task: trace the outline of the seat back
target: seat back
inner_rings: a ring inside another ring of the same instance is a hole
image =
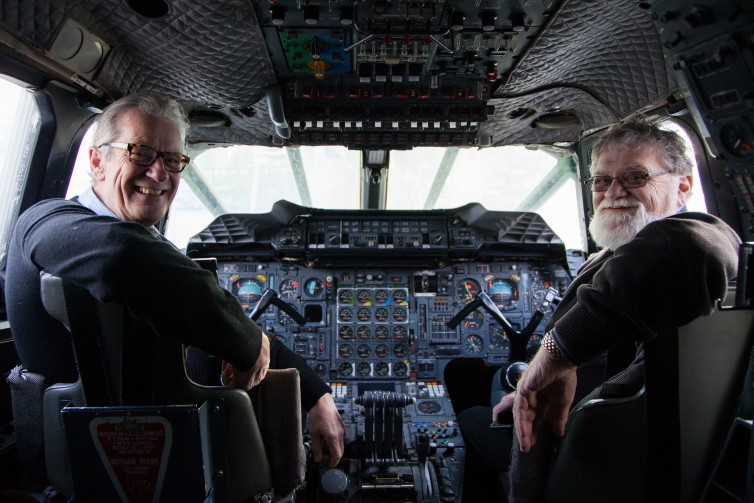
[[[194,420],[173,422],[164,427],[176,434],[182,434],[189,445],[201,439],[201,459],[186,457],[171,457],[179,465],[169,464],[170,469],[185,470],[184,475],[201,466],[212,467],[203,472],[204,490],[212,490],[216,501],[247,501],[272,489],[273,479],[267,452],[274,452],[277,465],[281,456],[294,466],[304,466],[298,374],[295,369],[269,372],[259,390],[267,424],[280,421],[281,407],[287,425],[294,429],[286,432],[289,448],[286,452],[270,440],[266,448],[248,393],[236,389],[198,385],[187,377],[183,362],[183,348],[179,343],[155,335],[148,326],[136,322],[117,305],[99,303],[80,288],[43,273],[43,298],[46,309],[71,330],[80,376],[78,383],[53,385],[46,390],[44,401],[46,458],[48,474],[54,487],[67,496],[75,492],[78,500],[81,489],[77,463],[81,458],[80,452],[70,455],[78,446],[71,445],[71,424],[86,423],[90,429],[102,424],[101,417],[145,417],[144,424],[158,424],[180,405],[188,408],[186,414]],[[299,482],[293,477],[280,481],[279,495],[291,491],[303,481],[303,467]],[[95,339],[75,343],[81,335]],[[174,437],[172,446],[184,441]]]
[[[664,330],[644,347],[644,361],[639,360],[604,384],[572,409],[564,436],[553,459],[553,449],[557,442],[552,436],[547,419],[541,422],[535,447],[529,454],[520,454],[514,437],[510,474],[511,497],[545,499],[549,501],[699,501],[735,416],[750,352],[754,341],[754,309],[717,308],[710,316],[701,317],[681,328]],[[630,384],[622,393],[613,388],[616,383]],[[645,389],[641,388],[642,374],[645,378]]]
[[[742,390],[750,352],[754,343],[754,309],[723,308],[716,309],[713,315],[699,318],[690,324],[675,330],[669,330],[646,345],[646,366],[649,458],[648,467],[648,482],[654,501],[698,501],[713,471],[715,462],[735,417]]]

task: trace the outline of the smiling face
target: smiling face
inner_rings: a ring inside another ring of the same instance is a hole
[[[693,180],[691,175],[678,175],[668,174],[649,178],[645,186],[627,189],[617,180],[613,180],[607,191],[593,193],[593,201],[595,214],[590,226],[590,231],[594,240],[601,246],[613,249],[631,240],[648,223],[676,213],[683,207],[691,192]],[[659,173],[668,171],[656,149],[648,145],[639,145],[631,148],[621,148],[607,149],[601,152],[594,170],[592,176],[600,175],[614,177],[626,172],[639,171],[646,173]]]
[[[148,227],[157,223],[167,212],[170,204],[175,196],[180,180],[180,174],[167,172],[163,168],[163,159],[158,156],[150,166],[140,166],[130,162],[127,151],[119,148],[102,146],[101,148],[91,147],[89,151],[94,191],[103,203],[116,215],[124,221],[136,222]],[[182,152],[182,143],[179,129],[174,122],[166,118],[145,114],[137,109],[132,109],[123,113],[117,120],[117,135],[111,142],[133,143],[150,146],[161,152]]]

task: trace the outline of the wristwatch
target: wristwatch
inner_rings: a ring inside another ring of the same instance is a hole
[[[547,352],[556,359],[566,364],[573,365],[568,359],[561,351],[558,346],[551,334],[551,332],[547,332],[543,338],[541,342],[541,346],[544,347]]]

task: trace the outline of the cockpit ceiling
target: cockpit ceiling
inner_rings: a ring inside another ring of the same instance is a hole
[[[5,0],[0,5],[0,53],[23,59],[56,78],[100,96],[104,102],[141,90],[167,94],[181,101],[194,119],[190,143],[238,143],[275,146],[290,145],[344,144],[352,148],[408,148],[425,145],[483,146],[530,143],[576,142],[584,132],[611,124],[678,91],[663,57],[661,44],[649,10],[635,0],[494,0],[426,2],[369,1],[353,2],[323,1],[175,0],[165,4],[163,13],[158,2],[130,0],[77,1]],[[94,39],[102,60],[82,70],[72,67],[71,44],[61,46],[62,35],[78,37],[80,32],[85,43]],[[290,136],[284,140],[271,122],[265,90],[276,85]],[[308,64],[297,64],[290,55],[297,36],[316,40],[302,44]],[[334,66],[327,60],[328,53],[339,59]],[[353,17],[343,23],[343,9]]]

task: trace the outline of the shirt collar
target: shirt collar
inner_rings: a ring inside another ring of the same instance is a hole
[[[112,217],[120,220],[120,218],[111,211],[99,198],[94,191],[92,187],[89,187],[88,189],[78,196],[78,202],[98,215]],[[150,233],[156,237],[162,237],[162,236],[155,226],[145,227]]]

